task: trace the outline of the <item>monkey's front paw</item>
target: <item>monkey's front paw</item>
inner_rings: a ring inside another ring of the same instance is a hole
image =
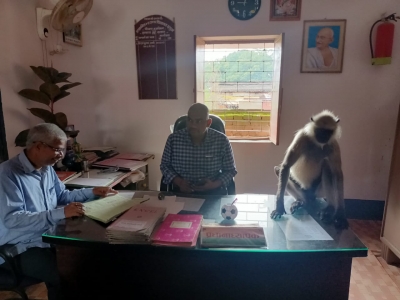
[[[277,209],[272,211],[270,216],[272,220],[273,219],[282,218],[280,217],[284,214],[286,214],[286,212],[284,208],[282,209],[278,209],[277,207]]]
[[[304,202],[300,200],[297,200],[291,204],[290,210],[291,214],[293,214],[297,211],[302,207],[304,206]]]
[[[347,221],[346,217],[342,216],[336,216],[334,219],[334,225],[336,229],[348,229],[349,225],[348,221]]]
[[[333,217],[335,210],[333,206],[329,205],[327,207],[320,212],[320,218],[323,222],[327,223],[331,223],[333,221]]]

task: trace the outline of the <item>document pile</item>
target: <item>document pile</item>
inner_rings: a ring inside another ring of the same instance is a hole
[[[111,244],[150,244],[150,237],[154,229],[163,219],[166,208],[160,207],[153,207],[141,204],[134,206],[127,211],[106,229],[106,236]]]
[[[82,175],[82,172],[68,171],[56,171],[56,173],[58,177],[64,184]]]

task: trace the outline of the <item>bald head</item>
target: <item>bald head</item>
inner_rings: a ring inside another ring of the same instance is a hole
[[[205,135],[207,128],[211,125],[212,121],[209,116],[209,111],[206,105],[200,103],[196,103],[191,106],[188,111],[187,122],[187,126],[190,134],[193,140],[201,141]]]
[[[323,27],[325,28],[320,29],[317,35],[316,40],[316,47],[321,50],[328,48],[331,43],[333,42],[334,38],[334,33],[332,29],[328,27]]]
[[[196,103],[192,105],[191,106],[188,111],[188,115],[195,114],[195,115],[203,117],[205,119],[209,119],[209,110],[207,106],[201,103]]]
[[[323,34],[332,39],[333,39],[334,35],[334,31],[331,29],[333,28],[325,27],[321,29],[320,28],[319,34]]]

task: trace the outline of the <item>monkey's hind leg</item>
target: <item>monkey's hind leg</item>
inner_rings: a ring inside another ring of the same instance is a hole
[[[289,179],[287,185],[286,190],[289,194],[295,198],[295,200],[291,205],[290,210],[291,214],[293,214],[306,204],[307,195],[306,191],[302,189],[298,183],[296,183],[289,175]],[[275,174],[279,177],[280,166],[275,166],[274,168]]]

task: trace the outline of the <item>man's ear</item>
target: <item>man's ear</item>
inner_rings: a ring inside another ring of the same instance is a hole
[[[210,117],[207,121],[207,127],[210,127],[212,123],[212,119]]]

